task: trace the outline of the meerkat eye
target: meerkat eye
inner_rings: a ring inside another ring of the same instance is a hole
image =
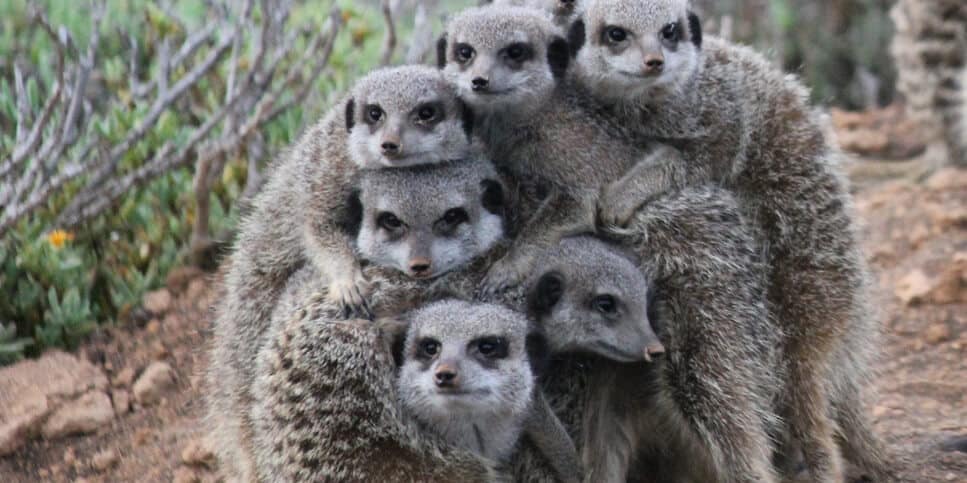
[[[612,315],[616,313],[618,304],[615,298],[610,295],[599,295],[592,300],[592,308],[598,312],[605,315]]]
[[[366,108],[366,121],[370,123],[376,123],[380,121],[384,116],[384,112],[380,106],[376,105],[371,105]]]
[[[425,358],[431,358],[437,355],[440,349],[440,345],[438,341],[431,339],[423,339],[419,344],[419,355]]]
[[[476,340],[476,349],[480,354],[489,359],[499,359],[507,357],[508,353],[506,341],[502,338],[498,337],[487,337]]]
[[[677,41],[679,36],[679,26],[678,22],[673,22],[664,26],[661,31],[661,36],[663,40],[671,42]]]
[[[393,231],[397,230],[402,227],[403,223],[393,214],[388,212],[383,212],[378,215],[377,219],[377,223],[380,227],[389,231]]]
[[[465,63],[469,62],[473,58],[475,54],[475,50],[470,46],[466,44],[457,44],[455,48],[455,53],[457,61],[461,63]]]
[[[441,117],[440,111],[436,106],[432,105],[425,105],[418,108],[416,115],[418,123],[427,124],[437,121]]]
[[[618,44],[624,42],[628,36],[628,32],[624,29],[620,27],[614,26],[610,26],[605,29],[604,34],[604,40],[609,43],[614,44]]]
[[[443,219],[444,222],[449,225],[457,225],[461,223],[466,222],[469,218],[468,213],[462,208],[455,208],[449,210],[444,214]]]
[[[525,62],[531,58],[531,49],[527,44],[521,43],[516,43],[510,45],[503,50],[503,54],[511,61],[517,63]]]

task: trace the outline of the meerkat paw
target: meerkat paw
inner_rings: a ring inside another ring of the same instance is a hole
[[[366,299],[370,289],[369,284],[357,269],[352,275],[340,279],[336,279],[331,281],[328,288],[330,301],[337,304],[341,307],[342,316],[347,319],[352,318],[373,319],[373,314]]]
[[[533,268],[533,258],[529,256],[515,255],[511,252],[506,255],[492,264],[482,283],[479,291],[482,296],[493,296],[504,292],[521,284]]]
[[[596,207],[596,224],[600,227],[610,229],[627,227],[631,220],[644,203],[640,197],[632,195],[620,181],[606,186],[602,191]]]

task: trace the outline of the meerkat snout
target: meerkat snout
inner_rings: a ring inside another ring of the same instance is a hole
[[[489,85],[489,80],[483,77],[476,77],[471,81],[472,85],[472,90],[476,92],[483,92],[487,90]]]
[[[430,259],[423,257],[418,257],[411,259],[408,265],[410,271],[413,276],[419,277],[430,273],[432,263]]]
[[[653,53],[645,56],[644,63],[643,74],[646,76],[655,76],[662,73],[664,66],[664,56],[660,53]]]
[[[456,361],[439,361],[434,373],[434,381],[437,387],[441,389],[454,389],[459,387],[460,380],[459,379],[458,366]]]

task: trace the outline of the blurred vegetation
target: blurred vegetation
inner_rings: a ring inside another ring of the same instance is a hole
[[[748,44],[765,53],[787,71],[798,74],[811,87],[814,101],[850,109],[859,109],[888,103],[893,99],[896,74],[888,49],[893,33],[893,26],[888,14],[893,0],[693,0],[705,20],[706,30],[719,35],[724,25],[732,40]]]
[[[132,309],[140,305],[143,293],[161,286],[169,269],[184,262],[195,210],[192,193],[193,170],[191,166],[171,171],[125,194],[109,212],[68,231],[56,229],[56,219],[84,180],[70,183],[36,212],[18,222],[0,241],[0,365],[51,347],[72,347],[100,323],[124,321]],[[98,65],[88,85],[88,93],[93,95],[91,124],[82,135],[107,145],[115,143],[148,112],[149,102],[133,98],[127,70],[129,49],[118,29],[136,34],[141,71],[146,76],[158,70],[156,51],[164,38],[179,46],[189,31],[206,21],[204,0],[178,0],[166,12],[149,0],[109,0],[100,33],[103,38],[98,50]],[[92,25],[88,3],[69,0],[8,0],[0,3],[0,159],[6,158],[13,148],[18,103],[14,93],[14,62],[27,74],[26,90],[32,112],[38,112],[49,94],[39,86],[51,86],[56,76],[56,60],[50,38],[31,25],[31,9],[38,6],[45,11],[53,28],[66,27],[79,49],[86,45]],[[377,4],[337,0],[345,26],[337,40],[328,66],[306,99],[272,121],[262,131],[267,159],[294,140],[306,124],[322,115],[330,101],[356,77],[375,66],[380,53],[384,24]],[[134,170],[172,138],[182,143],[202,116],[223,100],[230,68],[227,57],[187,92],[187,101],[166,109],[158,123],[121,161],[121,172]],[[210,196],[212,233],[229,233],[239,217],[237,201],[246,184],[248,162],[245,149],[229,159]],[[294,5],[288,24],[301,26],[310,21],[321,28],[334,2],[323,0],[305,0]],[[242,51],[252,48],[252,37],[246,34]],[[172,83],[186,72],[172,72]],[[204,58],[208,44],[194,55]],[[298,45],[292,51],[301,53],[306,45]],[[181,23],[167,13],[175,12]]]

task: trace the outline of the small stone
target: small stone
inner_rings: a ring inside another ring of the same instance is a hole
[[[181,467],[176,470],[173,478],[172,483],[199,483],[202,481],[197,474],[192,470],[187,468]]]
[[[186,296],[190,299],[196,299],[201,297],[205,292],[207,285],[203,278],[199,278],[192,280],[189,284],[186,292]]]
[[[49,439],[53,439],[68,435],[93,433],[103,426],[110,424],[114,417],[114,410],[108,395],[98,390],[94,390],[84,395],[75,401],[66,404],[52,414],[42,428],[42,434]]]
[[[142,304],[145,309],[155,314],[160,314],[164,313],[170,309],[172,302],[171,293],[165,288],[146,293],[143,298]]]
[[[945,480],[948,481],[954,481],[957,479],[957,475],[956,474],[952,472],[948,472],[945,476]]]
[[[46,469],[39,469],[38,472],[38,477],[46,479],[49,475],[50,477],[50,472]]]
[[[204,276],[205,272],[199,268],[194,266],[184,266],[171,269],[166,278],[166,286],[171,293],[181,293],[194,281]]]
[[[925,241],[929,239],[931,234],[929,228],[924,224],[918,224],[913,228],[911,229],[908,235],[908,238],[911,248],[916,251]]]
[[[967,263],[956,261],[952,264],[947,265],[931,288],[927,298],[930,302],[938,304],[967,303]]]
[[[927,328],[924,335],[927,342],[934,345],[941,343],[950,339],[951,337],[951,332],[949,327],[944,323],[936,323]]]
[[[173,388],[175,384],[175,374],[171,366],[163,362],[154,362],[146,368],[139,379],[134,383],[133,390],[135,400],[141,404],[146,405],[152,404],[158,402],[164,393]]]
[[[183,450],[181,454],[182,462],[187,465],[192,466],[200,466],[211,467],[215,459],[214,453],[207,445],[204,439],[190,442]]]
[[[907,305],[913,305],[921,302],[930,290],[930,281],[923,271],[918,269],[909,273],[897,282],[894,292],[897,297]]]
[[[120,371],[112,381],[112,385],[115,387],[129,387],[133,383],[135,376],[135,372],[134,368],[130,367],[126,367]]]
[[[167,358],[170,354],[167,348],[160,340],[153,342],[151,346],[151,351],[154,359],[159,361]]]
[[[106,449],[95,454],[92,459],[92,467],[96,470],[100,472],[106,471],[114,466],[118,463],[118,455],[113,449]]]
[[[925,186],[935,191],[953,190],[967,186],[967,171],[957,168],[949,167],[938,170],[925,181]]]
[[[76,456],[75,452],[73,448],[67,448],[64,453],[63,458],[64,463],[68,466],[73,466],[76,462]]]
[[[161,323],[156,319],[151,319],[146,326],[147,331],[152,334],[156,334],[160,331],[161,327]]]
[[[890,410],[890,408],[884,405],[878,405],[873,408],[872,414],[875,418],[879,418],[887,414]]]
[[[123,389],[117,389],[111,392],[111,397],[116,414],[121,415],[128,413],[131,408],[131,403],[130,401],[131,397],[129,392]]]
[[[147,428],[142,428],[137,431],[134,436],[134,442],[137,447],[143,445],[151,440],[153,436],[151,429]]]

